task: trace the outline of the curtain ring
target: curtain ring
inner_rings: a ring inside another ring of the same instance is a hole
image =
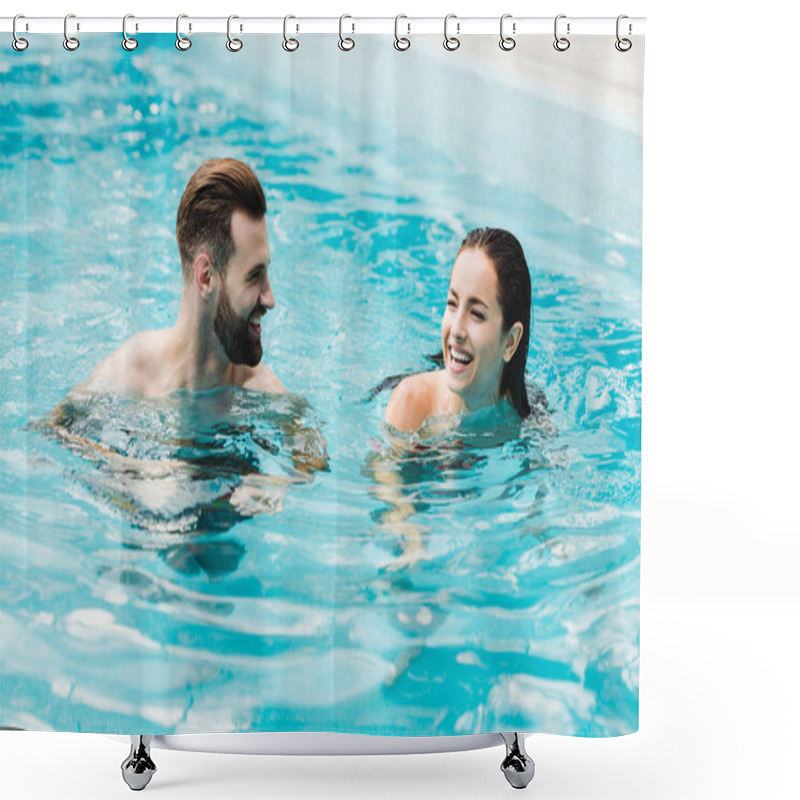
[[[339,40],[338,45],[341,50],[345,51],[349,51],[353,49],[355,45],[355,43],[353,39],[349,37],[345,38],[343,36],[343,21],[346,19],[352,19],[351,15],[345,14],[340,17],[339,24]],[[351,22],[353,33],[355,29],[354,24]]]
[[[13,41],[12,46],[15,50],[20,52],[26,50],[29,45],[29,41],[17,35],[17,19],[25,19],[24,15],[19,14],[14,17],[12,25]]]
[[[563,52],[570,48],[570,41],[565,37],[559,37],[558,28],[558,23],[560,19],[565,19],[568,17],[564,14],[560,14],[555,17],[554,28],[554,32],[555,40],[553,45],[556,50]],[[567,21],[567,36],[570,32],[570,23]]]
[[[231,52],[237,52],[242,49],[243,45],[242,41],[237,38],[232,38],[231,33],[231,21],[240,18],[236,15],[232,15],[228,17],[227,26],[227,38],[226,47]]]
[[[450,19],[457,19],[456,14],[449,14],[445,17],[444,24],[444,38],[443,47],[449,51],[454,51],[458,49],[460,45],[460,41],[456,36],[452,37],[448,36],[448,23]],[[459,31],[461,25],[457,23],[457,34]]]
[[[621,15],[617,18],[616,25],[616,37],[615,48],[621,52],[626,52],[631,49],[632,43],[630,39],[626,38],[620,38],[620,23],[622,19],[629,19],[628,15]],[[631,32],[631,26],[629,22],[629,35]]]
[[[122,26],[122,31],[123,39],[121,45],[126,51],[134,51],[138,46],[138,40],[127,36],[126,29],[127,20],[130,18],[136,18],[131,14],[124,15]]]
[[[64,40],[63,44],[64,48],[70,51],[74,51],[79,47],[80,43],[78,39],[74,37],[70,37],[68,34],[68,20],[71,18],[75,18],[76,14],[66,14],[64,22]]]
[[[299,45],[298,39],[294,38],[288,38],[287,33],[289,19],[296,19],[296,16],[288,15],[284,18],[283,29],[283,41],[282,45],[284,50],[288,52],[292,52],[298,49]]]
[[[182,51],[186,51],[192,46],[192,42],[190,38],[182,36],[180,30],[180,21],[184,18],[188,18],[188,14],[178,14],[176,21],[176,41],[175,45],[178,50]]]
[[[501,17],[500,24],[500,41],[499,46],[502,50],[507,51],[513,50],[516,45],[516,41],[511,37],[504,36],[504,23],[506,19],[512,18],[512,14],[505,14]],[[515,23],[513,29],[515,33]]]
[[[410,39],[405,37],[399,37],[399,19],[407,19],[407,15],[398,15],[395,19],[395,38],[394,47],[399,51],[404,51],[409,49],[411,45]],[[410,34],[410,24],[406,22],[408,30],[408,34]]]

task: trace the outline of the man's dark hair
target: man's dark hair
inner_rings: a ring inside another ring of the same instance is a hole
[[[194,172],[185,189],[179,205],[177,216],[176,233],[185,282],[192,279],[192,266],[199,251],[206,251],[214,267],[223,275],[234,249],[231,225],[232,212],[238,209],[246,213],[255,220],[261,219],[266,213],[266,201],[262,186],[253,171],[243,162],[229,158],[207,160]]]

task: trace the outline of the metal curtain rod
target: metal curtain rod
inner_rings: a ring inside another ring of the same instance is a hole
[[[616,18],[571,17],[560,14],[564,31],[569,24],[569,35],[616,35]],[[234,17],[232,30],[239,34],[284,34],[285,17]],[[122,17],[87,17],[70,14],[69,27],[71,33],[122,33]],[[555,17],[516,17],[505,15],[505,30],[512,35],[553,34]],[[455,35],[498,34],[500,17],[466,17],[450,16],[450,29]],[[339,34],[342,24],[339,17],[292,17],[289,29],[292,34]],[[397,22],[394,17],[355,17],[346,15],[344,25],[345,33],[394,34]],[[20,15],[17,20],[16,34],[64,34],[65,17],[29,17]],[[145,33],[176,33],[176,17],[137,17],[129,14],[126,24],[127,35]],[[199,17],[182,14],[181,28],[182,34],[211,33],[225,34],[228,30],[229,17]],[[407,17],[400,18],[400,30],[404,35],[423,34],[442,34],[444,17]],[[645,17],[625,17],[624,35],[644,35]],[[0,31],[12,33],[14,17],[0,17]]]

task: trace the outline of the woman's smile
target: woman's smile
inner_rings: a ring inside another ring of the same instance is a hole
[[[474,357],[465,350],[455,345],[451,344],[448,349],[449,356],[448,361],[448,365],[452,372],[459,374],[466,372],[474,360]]]

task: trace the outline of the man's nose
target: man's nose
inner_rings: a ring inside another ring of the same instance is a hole
[[[268,283],[265,288],[262,292],[259,297],[261,304],[268,309],[271,309],[275,307],[276,303],[274,295],[271,287]]]

